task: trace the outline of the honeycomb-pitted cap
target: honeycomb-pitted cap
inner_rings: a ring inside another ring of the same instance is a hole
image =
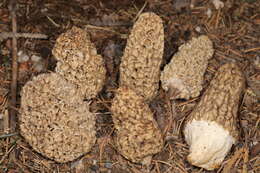
[[[120,68],[120,85],[128,87],[135,91],[137,93],[145,98],[145,100],[150,100],[156,96],[159,87],[160,73],[160,65],[163,57],[164,41],[164,36],[163,23],[160,17],[153,13],[150,12],[141,14],[131,30],[131,33],[127,41],[127,44],[121,61]]]
[[[207,36],[204,35],[197,38],[194,38],[190,41],[185,44],[181,45],[178,52],[173,56],[171,62],[165,66],[161,74],[161,78],[162,86],[164,90],[168,91],[170,98],[175,99],[188,99],[193,98],[199,96],[201,89],[202,91],[203,77],[205,72],[208,65],[208,61],[212,56],[214,51],[213,48],[213,44]]]
[[[84,30],[76,27],[72,27],[72,28],[58,37],[52,52],[56,59],[58,60],[57,65],[55,70],[66,79],[74,84],[76,84],[80,91],[85,97],[85,98],[90,99],[94,97],[102,90],[104,83],[106,75],[106,71],[104,62],[102,57],[96,53],[97,51],[93,43],[91,43],[89,34]]]
[[[122,87],[117,90],[116,95],[113,101],[111,110],[113,114],[112,116],[116,131],[116,145],[119,152],[126,158],[133,162],[147,164],[149,164],[152,155],[157,153],[161,151],[163,146],[163,140],[162,135],[155,120],[153,118],[153,114],[148,105],[144,102],[144,98],[136,93],[132,90],[124,87]]]
[[[43,74],[33,78],[33,80],[26,83],[21,92],[21,107],[19,116],[20,126],[20,133],[31,146],[35,150],[45,156],[58,162],[66,162],[71,161],[88,152],[95,143],[96,139],[95,116],[89,111],[88,104],[82,101],[83,99],[76,86],[70,83],[57,74],[53,73]]]
[[[245,79],[243,73],[237,65],[232,63],[228,63],[220,67],[215,76],[196,107],[189,116],[189,118],[186,123],[184,130],[185,139],[190,146],[190,153],[187,160],[192,164],[196,166],[202,167],[208,170],[212,170],[219,167],[232,146],[238,139],[239,135],[237,114],[241,96],[245,85]]]

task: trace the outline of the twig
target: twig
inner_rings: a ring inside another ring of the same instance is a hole
[[[18,66],[17,59],[17,38],[21,37],[26,38],[43,39],[47,39],[47,36],[43,34],[23,33],[17,33],[17,27],[16,10],[17,6],[16,5],[16,0],[11,0],[8,7],[12,18],[12,32],[4,32],[0,33],[0,42],[8,38],[12,38],[12,72],[11,91],[11,100],[9,106],[9,114],[8,119],[10,132],[15,131],[16,127],[16,109],[17,89]]]
[[[0,42],[6,39],[15,37],[18,38],[26,38],[41,39],[47,39],[48,37],[48,36],[44,34],[34,33],[17,33],[7,32],[3,32],[1,33],[0,34]]]
[[[143,6],[139,11],[136,16],[133,20],[134,23],[143,11],[147,4],[147,2],[146,0]]]
[[[246,53],[260,50],[260,47],[257,47],[253,48],[247,49],[242,52]]]
[[[229,160],[225,166],[222,172],[223,173],[227,173],[231,172],[231,170],[236,162],[242,155],[244,151],[244,148],[241,148],[237,150],[234,154]]]
[[[8,156],[15,147],[16,146],[16,142],[14,142],[10,148],[1,159],[0,162],[0,166],[2,163]]]
[[[18,135],[18,133],[11,133],[9,134],[5,134],[0,136],[0,139],[6,138]]]
[[[9,110],[9,122],[10,130],[13,131],[16,129],[16,111],[11,107],[16,107],[16,101],[17,93],[16,95],[17,89],[17,80],[18,72],[17,53],[17,39],[14,35],[12,38],[12,73],[11,92],[11,100]],[[12,31],[15,35],[17,33],[17,29],[16,10],[16,2],[15,0],[11,0],[9,5],[9,9],[12,19]]]
[[[60,25],[56,23],[53,19],[46,15],[47,19],[56,27],[60,27]]]
[[[247,146],[244,150],[244,154],[243,159],[244,159],[242,173],[247,173],[248,171],[247,165],[249,160],[249,153],[248,148]]]
[[[250,157],[253,158],[260,154],[260,143],[259,143],[255,145],[254,145],[251,150]]]
[[[111,32],[118,35],[122,38],[124,39],[125,38],[126,40],[127,36],[126,34],[122,34],[111,29],[106,27],[102,27],[91,25],[86,25],[85,27],[86,29],[90,29],[101,30]]]

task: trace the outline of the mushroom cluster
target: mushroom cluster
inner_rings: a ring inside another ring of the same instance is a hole
[[[203,95],[200,101],[187,120],[183,131],[186,141],[190,147],[190,153],[187,158],[189,162],[193,165],[204,168],[208,170],[212,170],[218,168],[234,143],[238,140],[239,133],[237,127],[237,114],[240,97],[245,85],[245,80],[243,74],[237,65],[232,63],[228,63],[220,67],[215,77],[211,82],[209,87]],[[173,56],[171,62],[165,66],[160,78],[162,83],[162,87],[171,99],[189,99],[199,96],[202,89],[203,79],[204,74],[208,65],[208,60],[212,57],[214,52],[213,45],[209,38],[204,35],[193,39],[180,47],[178,52]]]
[[[163,140],[161,132],[156,122],[153,118],[153,114],[149,107],[148,103],[152,98],[156,96],[159,85],[160,65],[162,60],[164,43],[164,35],[162,21],[160,17],[153,13],[142,13],[134,25],[128,40],[127,43],[120,67],[120,86],[113,101],[111,110],[112,112],[112,116],[116,131],[116,145],[118,150],[124,157],[133,162],[149,165],[153,154],[160,152],[163,147]]]
[[[96,54],[96,49],[90,41],[88,34],[84,30],[74,27],[63,34],[58,38],[54,48],[53,53],[58,61],[56,69],[56,73],[52,73],[42,74],[36,77],[31,81],[27,82],[23,88],[21,94],[21,112],[19,116],[20,124],[20,130],[22,135],[33,148],[33,149],[54,160],[61,163],[71,161],[90,151],[96,140],[95,115],[89,111],[88,103],[82,100],[95,97],[102,88],[104,83],[106,70],[101,56]]]
[[[204,35],[193,39],[180,47],[178,52],[173,56],[171,61],[160,74],[160,67],[163,56],[164,40],[163,22],[160,17],[153,13],[149,12],[141,14],[131,30],[120,66],[119,86],[113,99],[111,109],[115,130],[115,145],[119,153],[127,159],[135,163],[150,164],[152,156],[162,150],[164,141],[162,133],[153,117],[153,113],[149,107],[149,103],[157,94],[160,79],[164,89],[172,99],[188,99],[199,96],[202,89],[203,79],[209,60],[213,55],[213,45],[209,38]],[[91,41],[87,31],[74,27],[59,36],[53,49],[53,54],[58,61],[55,73],[42,74],[35,77],[24,86],[21,93],[21,108],[19,117],[21,134],[36,151],[60,163],[71,161],[90,151],[96,140],[95,115],[89,111],[88,103],[83,100],[93,98],[101,91],[104,84],[106,73],[104,62]],[[217,168],[222,162],[232,146],[238,139],[237,114],[240,97],[245,85],[245,79],[237,64],[229,63],[220,67],[195,109],[190,114],[185,124],[183,132],[190,149],[188,160],[193,165],[210,170]]]
[[[245,79],[241,71],[238,66],[232,63],[221,66],[198,104],[191,114],[190,114],[185,126],[184,131],[185,139],[190,146],[190,153],[187,160],[193,165],[204,168],[208,170],[212,170],[219,167],[232,146],[238,139],[239,135],[237,127],[237,114],[240,97],[245,85]]]
[[[199,96],[201,89],[202,91],[203,77],[205,72],[208,64],[208,60],[212,57],[214,51],[213,49],[213,45],[211,41],[207,36],[204,35],[197,38],[193,38],[192,40],[185,44],[179,47],[179,51],[173,56],[171,62],[165,66],[161,74],[161,80],[163,89],[168,92],[170,97],[174,99],[187,99]]]

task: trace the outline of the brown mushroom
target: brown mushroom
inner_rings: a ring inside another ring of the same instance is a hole
[[[145,164],[149,164],[151,160],[152,155],[157,153],[161,151],[163,147],[163,140],[162,135],[159,128],[157,124],[153,118],[153,114],[149,107],[145,102],[143,97],[137,94],[133,90],[123,87],[119,88],[113,101],[111,109],[113,114],[112,116],[114,123],[116,131],[116,137],[115,141],[118,151],[126,158],[133,162]]]
[[[60,35],[57,39],[54,47],[52,52],[55,57],[58,61],[57,66],[55,70],[66,79],[74,84],[76,84],[82,94],[88,99],[95,97],[98,93],[102,90],[106,75],[106,71],[103,59],[100,55],[98,55],[94,44],[90,42],[90,37],[86,31],[77,27],[73,27],[72,29]]]
[[[96,139],[95,116],[89,112],[88,104],[82,101],[83,97],[79,92],[76,86],[70,83],[57,74],[53,73],[43,74],[33,78],[33,80],[26,83],[21,92],[21,108],[19,116],[20,124],[20,132],[27,142],[31,145],[33,149],[47,157],[59,162],[66,162],[71,161],[88,152],[95,143]]]
[[[232,146],[238,139],[239,133],[237,125],[237,112],[238,110],[240,97],[245,85],[245,80],[241,71],[237,65],[230,63],[231,64],[226,64],[220,67],[214,78],[198,104],[189,117],[184,129],[185,139],[190,147],[190,153],[187,160],[193,165],[204,168],[208,170],[212,170],[219,167]]]
[[[207,36],[201,36],[197,38],[194,38],[190,41],[184,45],[180,46],[179,50],[172,58],[171,62],[166,66],[161,74],[161,80],[163,89],[167,91],[172,99],[187,99],[199,96],[201,89],[202,91],[203,77],[205,72],[208,64],[208,60],[212,57],[213,53],[213,44]]]
[[[145,98],[145,100],[151,100],[157,93],[159,86],[160,70],[160,66],[162,59],[163,55],[164,43],[164,38],[163,23],[160,17],[153,13],[142,13],[139,17],[133,27],[130,35],[127,41],[127,43],[122,60],[120,66],[120,85],[129,87],[137,93]]]

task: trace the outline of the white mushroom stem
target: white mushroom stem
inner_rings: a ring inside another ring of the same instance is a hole
[[[188,161],[192,164],[196,166],[204,168],[208,170],[212,170],[220,165],[229,151],[231,147],[235,142],[235,139],[230,135],[229,131],[226,130],[221,126],[215,122],[202,120],[194,120],[187,124],[186,128],[184,129],[185,139],[190,147],[190,153],[188,156]]]

